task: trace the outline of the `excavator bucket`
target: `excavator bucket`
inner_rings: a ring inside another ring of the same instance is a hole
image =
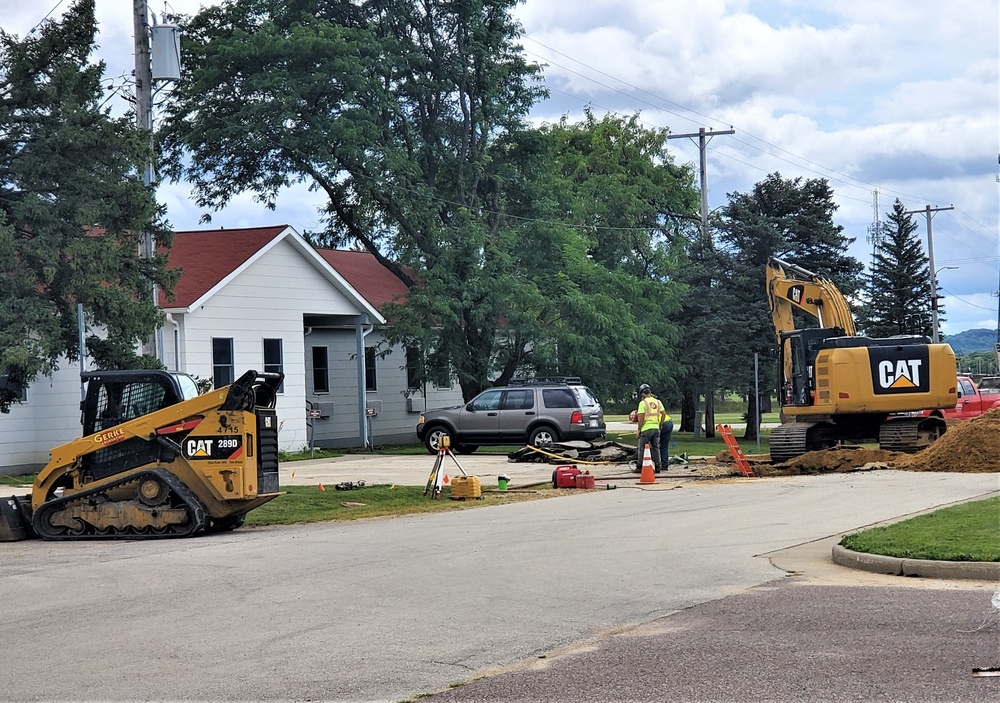
[[[12,496],[0,498],[0,542],[9,542],[18,541],[35,537],[36,535],[32,527],[31,512],[31,496]]]

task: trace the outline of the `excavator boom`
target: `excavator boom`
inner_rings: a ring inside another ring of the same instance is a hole
[[[768,263],[766,273],[767,287],[773,325],[779,341],[782,334],[796,330],[793,317],[793,309],[802,310],[817,320],[819,328],[839,328],[845,336],[856,336],[855,323],[848,301],[830,280],[798,266],[772,257]]]

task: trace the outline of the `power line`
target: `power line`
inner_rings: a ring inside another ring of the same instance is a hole
[[[819,171],[806,168],[800,164],[788,160],[738,138],[735,141],[782,161],[852,187],[868,189],[881,186],[817,163],[774,144],[745,130],[740,131],[746,135],[774,149],[823,170]],[[564,57],[594,72],[607,77],[632,89],[653,97],[659,101],[720,124],[728,124],[728,122],[720,120],[641,88],[553,48],[525,34],[521,36],[554,53]],[[602,87],[686,120],[694,122],[691,118],[634,96],[533,52],[524,50],[528,53]],[[931,199],[925,198],[883,187],[882,191],[911,199],[929,202],[938,202]],[[830,177],[831,173],[841,176],[847,181]],[[734,158],[720,150],[719,155],[728,158]]]

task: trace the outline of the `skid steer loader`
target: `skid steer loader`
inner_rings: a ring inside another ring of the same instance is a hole
[[[278,496],[278,426],[274,406],[282,374],[248,371],[229,386],[199,395],[191,377],[167,371],[143,371],[86,372],[87,394],[82,404],[84,437],[52,449],[49,463],[36,475],[31,495],[0,498],[0,541],[15,541],[36,536],[47,540],[108,539],[142,539],[187,536],[209,531],[229,531],[242,525],[247,512]]]

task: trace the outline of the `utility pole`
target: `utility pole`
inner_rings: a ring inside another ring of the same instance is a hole
[[[709,226],[708,190],[707,171],[707,145],[713,136],[734,134],[735,130],[731,128],[727,130],[708,130],[702,126],[697,133],[675,134],[669,134],[666,139],[692,138],[697,137],[700,155],[701,224],[701,243],[709,251],[714,248]],[[706,437],[715,437],[714,408],[714,383],[712,369],[706,369],[707,380],[705,392],[705,423]],[[697,436],[699,422],[696,418],[696,426],[695,431]]]
[[[147,0],[133,0],[133,18],[135,66],[134,70],[135,84],[135,103],[137,127],[152,132],[152,75]],[[143,232],[140,255],[147,259],[152,259],[155,253],[155,245],[152,232],[148,229]],[[145,351],[163,361],[157,342],[157,332],[154,331],[147,343]],[[150,189],[152,182],[152,163],[150,158],[146,164],[144,171],[144,185]],[[151,292],[153,305],[158,304],[156,287],[153,283]]]
[[[927,236],[927,243],[929,263],[931,298],[932,328],[932,342],[936,344],[940,341],[939,328],[937,284],[932,235],[932,214],[941,211],[953,210],[955,206],[933,208],[928,204],[923,210],[915,210],[907,211],[903,214],[924,213],[926,218]]]
[[[707,130],[701,127],[697,133],[676,134],[669,134],[667,139],[688,138],[698,138],[698,143],[700,155],[700,179],[701,201],[701,232],[703,241],[711,248],[711,238],[708,226],[708,217],[709,213],[708,204],[707,159],[707,146],[712,137],[719,135],[727,135],[736,133],[734,129],[724,130]]]

